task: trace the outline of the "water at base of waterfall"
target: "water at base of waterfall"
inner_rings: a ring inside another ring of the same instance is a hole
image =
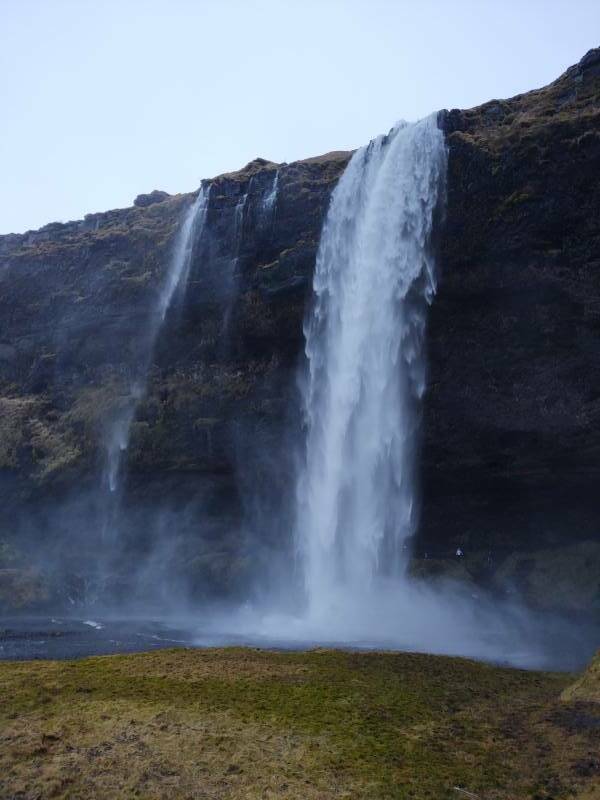
[[[276,650],[304,650],[316,647],[327,647],[351,650],[419,650],[423,652],[439,652],[425,647],[416,648],[407,643],[371,640],[367,637],[343,639],[324,636],[309,637],[301,628],[301,621],[289,618],[261,622],[250,609],[241,609],[236,612],[188,611],[168,616],[145,617],[104,615],[100,613],[83,617],[60,615],[3,617],[0,622],[0,660],[73,659],[96,655],[137,652],[176,647],[199,647],[249,646]],[[580,670],[594,654],[593,642],[598,641],[600,626],[589,623],[574,626],[563,620],[560,628],[540,625],[536,641],[516,649],[485,653],[481,649],[475,656],[494,663],[509,665],[527,669],[545,669],[571,671]]]

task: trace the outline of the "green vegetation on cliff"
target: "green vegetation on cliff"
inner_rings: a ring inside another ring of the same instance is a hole
[[[26,798],[303,798],[433,798],[478,798],[482,800],[573,798],[592,800],[599,784],[600,705],[586,700],[560,700],[560,695],[572,680],[571,676],[500,668],[464,660],[423,655],[333,652],[281,653],[239,649],[218,650],[171,650],[138,655],[98,657],[75,662],[0,663],[0,796]]]

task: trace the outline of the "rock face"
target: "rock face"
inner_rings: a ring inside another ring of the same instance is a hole
[[[466,111],[443,112],[440,118],[448,139],[449,159],[446,217],[439,245],[439,286],[429,320],[429,388],[424,405],[422,461],[422,523],[415,554],[451,564],[458,546],[465,553],[459,569],[471,579],[491,581],[500,573],[539,605],[553,604],[551,585],[546,604],[538,570],[532,578],[522,565],[525,555],[558,548],[579,554],[591,572],[599,551],[588,544],[599,535],[600,407],[600,51],[593,51],[547,88]],[[316,249],[330,194],[351,154],[331,154],[281,166],[258,158],[242,170],[212,179],[205,233],[195,250],[183,304],[168,315],[154,350],[144,398],[138,407],[123,468],[121,572],[112,565],[111,596],[128,591],[127,577],[140,555],[159,552],[155,559],[172,567],[201,596],[246,590],[251,576],[267,573],[290,544],[285,504],[293,477],[293,443],[301,427],[296,384]],[[81,562],[93,564],[101,543],[102,500],[97,491],[103,466],[103,436],[108,419],[127,395],[184,212],[194,197],[156,192],[138,197],[132,208],[91,215],[79,222],[47,225],[39,231],[0,237],[0,569],[26,569],[53,558],[64,573],[77,573]],[[591,587],[583,605],[597,602]],[[8,547],[12,563],[1,561]]]
[[[291,461],[282,439],[295,394],[295,376],[303,339],[302,324],[322,222],[332,188],[348,161],[349,153],[333,153],[287,166],[256,159],[242,170],[212,179],[205,234],[197,243],[183,301],[164,321],[154,352],[144,397],[138,406],[124,463],[119,542],[111,565],[102,565],[104,589],[116,599],[130,591],[129,580],[138,563],[161,543],[160,559],[183,580],[176,581],[202,595],[241,591],[286,538],[280,529],[267,530],[262,503],[274,503],[290,489]],[[31,562],[60,564],[60,573],[51,592],[79,602],[86,590],[63,592],[81,571],[93,573],[101,551],[108,549],[103,530],[107,497],[101,491],[106,426],[129,396],[132,377],[144,355],[157,298],[173,253],[179,225],[194,196],[189,195],[139,203],[133,208],[89,216],[82,222],[49,225],[37,232],[0,237],[0,538],[13,552],[11,567],[30,568]]]
[[[141,194],[136,197],[134,201],[134,206],[141,207],[146,207],[154,204],[163,202],[165,200],[169,199],[170,195],[164,191],[158,190],[154,190],[147,194]]]
[[[467,553],[479,552],[478,574],[494,571],[509,554],[597,540],[600,534],[600,496],[596,490],[600,465],[600,396],[600,188],[597,177],[600,172],[600,50],[594,50],[549,87],[504,101],[493,101],[473,110],[448,112],[444,121],[449,147],[448,206],[441,251],[440,291],[431,309],[429,326],[430,386],[425,408],[423,464],[423,547],[448,553],[460,546]],[[552,603],[553,583],[547,583],[548,602]],[[600,574],[600,558],[594,556],[596,575]],[[600,586],[596,586],[596,602],[600,602]]]

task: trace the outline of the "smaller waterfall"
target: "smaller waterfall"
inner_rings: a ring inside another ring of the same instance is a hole
[[[275,206],[278,192],[279,176],[279,169],[276,169],[271,187],[268,193],[264,196],[263,203],[263,208],[266,214],[271,214]]]
[[[105,429],[104,435],[105,451],[105,462],[103,481],[107,495],[102,526],[104,540],[114,535],[117,522],[119,500],[118,495],[123,455],[127,451],[132,423],[138,406],[145,393],[147,376],[156,342],[168,311],[179,293],[183,291],[187,283],[195,245],[204,228],[209,201],[210,185],[202,185],[194,202],[186,212],[175,243],[175,248],[163,286],[159,294],[156,310],[150,321],[150,328],[144,340],[144,350],[140,364],[136,364],[136,377],[130,380],[128,393],[122,398]]]
[[[244,213],[248,197],[248,192],[246,192],[240,199],[236,205],[234,211],[234,235],[233,239],[236,250],[239,252],[244,220]]]
[[[245,214],[247,204],[252,184],[251,177],[247,190],[240,198],[234,208],[233,215],[232,248],[229,267],[224,277],[223,287],[225,306],[222,323],[223,342],[226,347],[230,345],[228,340],[236,295],[236,287],[238,276],[238,264],[242,250]]]
[[[129,430],[136,407],[143,393],[143,386],[138,382],[133,382],[129,392],[122,400],[121,406],[111,421],[106,437],[106,460],[105,477],[110,492],[114,493],[117,489],[121,454],[128,448]]]
[[[202,185],[194,202],[187,212],[180,230],[173,259],[159,301],[159,310],[160,320],[156,330],[156,335],[178,290],[186,287],[196,239],[204,227],[209,203],[210,185]]]

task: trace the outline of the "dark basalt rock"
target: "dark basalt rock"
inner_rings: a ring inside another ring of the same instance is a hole
[[[171,197],[167,192],[159,190],[153,190],[152,192],[145,194],[141,194],[136,197],[134,201],[134,206],[139,207],[147,207],[154,204],[163,202]]]
[[[302,320],[322,222],[332,189],[350,154],[335,153],[283,166],[257,159],[242,170],[212,179],[206,236],[196,249],[183,305],[172,308],[156,344],[144,399],[137,409],[126,458],[122,504],[125,535],[118,582],[129,583],[137,561],[151,548],[165,518],[177,517],[178,548],[169,564],[199,595],[240,592],[259,560],[268,560],[269,532],[262,529],[259,542],[244,543],[237,532],[244,511],[239,459],[248,459],[248,472],[258,481],[264,476],[275,492],[289,480],[290,456],[283,457],[275,478],[267,478],[295,391],[294,375],[302,342]],[[65,575],[93,568],[102,549],[102,495],[97,492],[102,473],[104,425],[126,399],[148,346],[148,331],[183,213],[194,198],[189,195],[89,216],[83,221],[0,238],[0,539],[17,548],[26,564],[34,557],[43,564],[45,549],[53,550]],[[263,203],[279,170],[276,206],[267,214]],[[236,237],[236,205],[247,194],[241,229]],[[65,581],[52,576],[49,594]]]
[[[429,387],[424,402],[421,464],[423,513],[414,553],[456,573],[454,553],[459,546],[466,555],[459,568],[472,580],[493,582],[496,573],[524,586],[519,566],[528,552],[527,580],[537,605],[543,604],[543,571],[552,547],[592,558],[600,521],[600,254],[600,50],[593,50],[550,86],[507,100],[495,100],[474,109],[439,113],[449,150],[446,217],[439,243],[439,287],[429,315]],[[172,563],[200,593],[231,593],[245,586],[258,565],[269,564],[286,535],[284,515],[265,528],[255,502],[271,505],[290,493],[294,462],[285,431],[300,431],[296,379],[317,246],[330,195],[351,154],[333,153],[281,166],[258,158],[241,170],[212,179],[205,237],[195,252],[184,303],[171,311],[157,341],[146,393],[134,420],[126,462],[123,506],[136,536],[127,545],[136,553],[152,546],[145,509],[154,518],[176,514],[186,536]],[[146,344],[150,319],[182,216],[194,197],[156,192],[136,198],[135,206],[0,239],[0,539],[23,551],[69,537],[92,559],[97,538],[90,529],[101,464],[104,419],[120,403]],[[263,203],[278,170],[278,196],[270,216]],[[246,195],[242,221],[236,228],[236,207]],[[236,523],[245,518],[243,537]]]
[[[596,75],[600,74],[600,48],[594,48],[589,51],[580,61],[578,65],[578,72],[583,75],[588,74]]]
[[[594,50],[549,87],[503,101],[493,101],[473,110],[448,112],[442,121],[449,145],[447,213],[440,249],[440,284],[429,318],[429,388],[424,407],[422,548],[449,557],[459,546],[467,553],[488,552],[485,560],[498,569],[515,551],[523,555],[543,549],[599,539],[600,497],[595,489],[600,469],[600,440],[596,422],[600,414],[600,188],[600,76],[591,69],[600,51]],[[548,579],[548,605],[553,603],[553,589]],[[600,558],[595,559],[596,574],[600,574]]]

